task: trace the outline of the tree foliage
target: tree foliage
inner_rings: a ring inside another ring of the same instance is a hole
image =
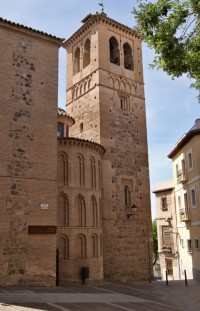
[[[157,223],[155,218],[152,223],[153,240],[153,249],[154,261],[155,263],[158,258],[158,245],[157,230]]]
[[[198,91],[198,99],[200,103],[200,0],[157,0],[154,4],[151,1],[139,0],[138,7],[132,10],[137,22],[136,30],[149,47],[155,49],[156,56],[151,67],[158,69],[162,68],[163,70],[173,78],[185,74],[194,81],[191,85],[193,87]]]

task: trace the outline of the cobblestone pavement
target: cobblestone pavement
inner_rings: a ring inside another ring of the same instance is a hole
[[[200,282],[190,280],[187,287],[183,281],[170,281],[168,287],[164,282],[160,281],[149,283],[144,282],[122,283],[105,282],[100,285],[70,285],[52,288],[36,287],[0,287],[0,311],[39,311],[43,310],[50,311],[107,311],[124,311],[122,310],[131,311],[174,311],[183,310],[200,311]]]

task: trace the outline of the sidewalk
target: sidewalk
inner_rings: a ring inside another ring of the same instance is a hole
[[[0,288],[0,311],[39,311],[43,310],[48,311],[80,311],[84,310],[89,311],[124,311],[122,310],[131,311],[174,311],[183,310],[200,311],[200,282],[190,280],[187,287],[183,281],[170,281],[168,287],[164,282],[160,281],[149,283],[144,282],[124,283],[105,282],[101,285],[70,285],[63,287],[48,288],[30,287],[26,288],[20,287],[8,287]]]

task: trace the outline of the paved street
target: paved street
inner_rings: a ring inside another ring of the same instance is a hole
[[[200,282],[189,280],[187,286],[181,281],[171,281],[168,286],[163,281],[154,282],[150,284],[145,282],[123,283],[117,283],[105,282],[101,285],[71,285],[63,287],[50,288],[28,287],[30,288],[12,287],[5,287],[0,288],[0,311],[38,311],[42,310],[51,311],[80,311],[84,310],[89,311],[109,311],[113,310],[120,311],[141,311],[145,310],[152,311],[168,311],[183,310],[200,311]]]

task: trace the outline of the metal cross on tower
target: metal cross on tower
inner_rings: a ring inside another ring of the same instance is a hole
[[[103,0],[102,1],[102,2],[98,4],[101,6],[101,12],[104,13],[104,9],[105,5],[104,6]]]

